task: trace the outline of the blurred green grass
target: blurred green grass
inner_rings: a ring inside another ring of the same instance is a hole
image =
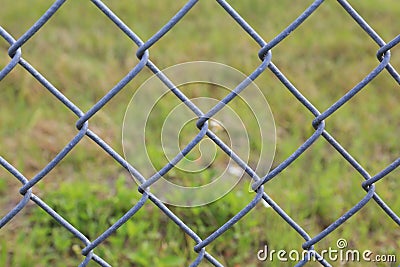
[[[23,48],[23,57],[48,78],[55,86],[84,111],[88,110],[138,62],[135,55],[137,47],[88,1],[67,1],[61,9]],[[371,71],[378,63],[375,56],[378,47],[335,2],[327,1],[299,28],[273,50],[273,61],[305,96],[322,112]],[[134,180],[89,139],[84,139],[33,191],[91,239],[95,238],[127,211],[139,199]],[[0,84],[0,122],[1,155],[31,179],[76,134],[75,123],[77,118],[18,65]],[[313,237],[359,201],[365,194],[361,187],[362,178],[325,140],[319,140],[292,165],[265,186],[266,192]],[[397,157],[400,150],[399,136],[400,97],[398,85],[385,71],[328,119],[326,128],[372,175],[383,169]],[[214,1],[200,1],[177,26],[150,49],[150,56],[160,69],[179,63],[196,60],[220,61],[249,75],[260,63],[257,54],[259,48]],[[187,266],[195,257],[194,242],[184,234],[153,205],[149,204],[94,251],[115,266]],[[75,266],[82,260],[80,242],[34,205],[30,205],[0,231],[0,266]],[[255,254],[266,244],[273,249],[300,249],[303,240],[271,210],[260,205],[206,249],[226,266],[260,266]],[[268,100],[274,115],[278,136],[274,166],[278,165],[312,134],[312,116],[279,82],[273,75],[267,71],[255,81]],[[336,246],[337,238],[345,238],[353,249],[368,249],[377,253],[398,253],[400,246],[400,234],[397,225],[372,201],[355,216],[315,246],[317,250]],[[266,41],[270,40],[299,15],[312,1],[236,1],[229,2]],[[144,40],[152,36],[186,1],[104,1],[114,12]],[[221,200],[203,207],[189,209],[169,207],[203,238],[211,233],[240,210],[254,195],[248,192],[248,179]],[[91,119],[90,127],[121,154],[121,127],[125,109],[132,94],[152,73],[146,70],[138,75],[125,89]],[[51,4],[46,0],[16,1],[4,0],[0,12],[0,25],[16,38],[22,35]],[[400,13],[400,1],[368,1],[351,3],[386,42],[398,35],[397,19]],[[17,181],[1,168],[0,172],[1,216],[20,200]],[[376,190],[395,212],[400,213],[399,184],[395,179],[399,173],[398,169],[377,184]],[[9,62],[7,54],[8,44],[1,39],[0,68]],[[392,51],[392,64],[399,69],[400,64],[399,50],[395,47]],[[347,266],[362,266],[353,262]]]

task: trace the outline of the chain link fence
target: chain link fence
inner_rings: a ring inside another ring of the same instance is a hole
[[[270,40],[266,40],[253,29],[227,1],[221,0],[216,1],[260,47],[257,52],[261,63],[248,78],[252,81],[265,72],[272,72],[294,97],[312,113],[315,118],[311,123],[315,130],[309,138],[288,157],[269,172],[261,177],[226,145],[210,128],[208,121],[246,88],[247,84],[243,83],[206,113],[201,112],[197,106],[163,74],[150,58],[149,53],[154,45],[178,23],[196,4],[197,0],[188,1],[155,35],[144,41],[135,33],[135,29],[128,26],[101,0],[92,0],[93,4],[127,36],[132,40],[137,47],[136,55],[140,61],[116,86],[112,88],[94,105],[86,112],[71,101],[30,64],[23,56],[23,47],[63,6],[66,0],[57,0],[50,7],[30,29],[17,39],[0,26],[0,35],[9,45],[8,54],[12,60],[0,71],[0,81],[12,72],[17,65],[21,66],[45,88],[58,99],[60,105],[64,105],[78,117],[76,124],[77,132],[70,142],[36,175],[29,179],[19,170],[6,160],[7,155],[0,156],[0,164],[16,179],[21,182],[22,186],[19,191],[24,198],[0,220],[0,227],[11,224],[13,218],[31,202],[36,204],[63,227],[79,239],[85,247],[81,252],[85,257],[79,266],[86,266],[91,260],[102,266],[110,266],[106,259],[102,258],[96,254],[96,248],[119,228],[132,218],[146,205],[152,203],[195,242],[194,251],[199,255],[192,260],[191,266],[197,266],[202,262],[207,261],[215,266],[223,266],[218,259],[207,251],[207,246],[216,240],[223,238],[223,234],[239,221],[263,200],[296,232],[305,240],[301,248],[308,253],[296,265],[301,266],[314,259],[324,266],[331,266],[332,262],[324,255],[318,254],[314,246],[363,208],[369,202],[374,202],[387,214],[390,219],[400,226],[400,217],[385,203],[376,190],[375,184],[384,179],[400,165],[400,157],[375,175],[370,175],[365,169],[325,128],[325,121],[359,92],[376,77],[383,72],[389,73],[396,83],[400,85],[400,76],[391,62],[390,50],[400,43],[400,35],[391,40],[384,41],[347,1],[337,0],[341,7],[370,38],[379,48],[376,53],[377,62],[376,67],[355,86],[325,110],[320,111],[286,78],[284,73],[273,63],[273,51],[288,35],[294,31],[323,4],[323,0],[314,1],[306,10],[279,34]],[[133,167],[134,162],[128,162],[90,128],[89,121],[101,109],[144,69],[150,70],[187,106],[197,115],[198,135],[186,145],[185,149],[152,177],[144,177],[141,172]],[[138,189],[142,196],[140,200],[114,224],[93,240],[89,240],[80,229],[76,229],[69,221],[58,214],[53,208],[32,192],[33,188],[48,176],[51,171],[80,143],[83,138],[90,138],[119,164],[133,175],[140,183]],[[152,191],[150,186],[158,182],[160,178],[167,173],[194,147],[206,136],[209,137],[253,179],[252,186],[254,197],[244,208],[209,236],[203,237],[194,231],[180,218],[169,209]],[[325,139],[365,180],[360,185],[360,189],[365,190],[365,196],[354,206],[315,236],[311,236],[275,202],[264,190],[269,181],[279,176],[282,171],[290,165],[318,139]]]

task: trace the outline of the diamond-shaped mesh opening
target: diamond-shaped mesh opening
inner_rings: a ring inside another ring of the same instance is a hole
[[[305,22],[274,49],[274,60],[276,64],[307,98],[318,108],[322,111],[327,108],[346,93],[366,76],[379,62],[375,57],[377,46],[352,19],[349,15],[340,8],[337,3],[327,2],[321,5]],[[334,17],[336,22],[327,28],[320,20],[332,21]]]
[[[394,141],[399,129],[398,119],[400,115],[400,110],[396,104],[400,99],[400,93],[397,88],[397,84],[385,70],[377,77],[372,81],[357,95],[330,117],[329,116],[327,129],[366,169],[372,174],[379,172],[393,161],[399,157],[399,152],[400,147],[398,142]]]
[[[23,56],[54,85],[60,91],[83,110],[88,109],[102,97],[126,75],[138,62],[135,53],[137,46],[90,2],[78,3],[68,1],[54,14],[49,22],[43,26],[39,32],[33,36],[29,42],[24,45],[23,50],[31,51]],[[95,21],[89,18],[96,18]],[[74,77],[70,81],[69,77]]]
[[[76,134],[77,132],[73,125],[74,117],[64,106],[58,104],[53,96],[40,84],[23,70],[20,66],[16,66],[16,69],[2,80],[3,87],[0,93],[2,100],[2,104],[0,110],[3,114],[1,135],[2,143],[2,151],[12,163],[16,164],[16,167],[24,169],[26,177],[32,177],[38,172],[64,148]]]

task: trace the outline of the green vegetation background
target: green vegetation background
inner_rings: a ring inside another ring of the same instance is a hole
[[[89,1],[67,1],[61,9],[23,48],[23,57],[81,109],[86,111],[112,87],[138,62],[135,56],[137,47]],[[378,63],[375,55],[378,47],[335,1],[326,1],[306,22],[273,50],[273,61],[302,93],[322,112],[370,72]],[[34,192],[88,237],[93,240],[134,205],[140,196],[131,177],[89,139],[85,138],[59,165],[34,188]],[[45,166],[76,133],[75,124],[77,119],[19,65],[0,84],[0,154],[30,179]],[[320,139],[292,165],[265,186],[266,192],[297,222],[313,237],[359,201],[366,194],[361,186],[362,178],[326,141]],[[373,176],[399,156],[400,93],[398,84],[385,71],[326,121],[326,128]],[[221,62],[249,74],[260,64],[257,54],[259,48],[214,1],[200,1],[170,33],[150,49],[150,56],[160,69],[186,61],[205,60]],[[127,223],[94,251],[114,266],[186,266],[197,256],[193,251],[194,242],[153,205],[149,202]],[[33,204],[29,205],[0,231],[0,266],[75,266],[83,260],[81,243]],[[259,205],[231,229],[207,247],[208,251],[226,266],[260,266],[255,254],[267,244],[272,249],[300,249],[304,240],[271,209]],[[277,147],[273,167],[283,161],[313,133],[312,116],[284,87],[270,72],[266,71],[256,82],[268,100],[275,118],[277,133]],[[359,213],[316,245],[316,249],[335,248],[337,238],[346,238],[349,249],[370,250],[376,253],[398,253],[400,246],[400,232],[398,226],[371,200]],[[312,1],[235,1],[229,2],[267,42],[271,40],[301,13]],[[202,237],[206,237],[240,210],[255,195],[248,192],[248,176],[244,181],[220,201],[198,208],[169,208]],[[113,11],[144,40],[148,40],[186,1],[142,1],[104,1]],[[152,74],[146,69],[90,121],[90,128],[121,154],[121,128],[124,112],[132,93]],[[399,34],[400,2],[395,0],[379,1],[352,1],[355,8],[386,42]],[[51,1],[37,0],[27,1],[3,0],[0,12],[0,24],[17,39],[50,7]],[[5,169],[0,169],[0,216],[5,215],[21,198],[18,192],[20,185]],[[400,213],[398,169],[377,184],[376,190],[395,212]],[[1,39],[0,69],[9,61],[7,54],[8,44]],[[392,49],[392,64],[400,70],[399,48]]]

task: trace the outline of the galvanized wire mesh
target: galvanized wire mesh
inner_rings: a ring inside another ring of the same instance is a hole
[[[260,177],[208,128],[208,120],[221,110],[228,102],[237,97],[236,93],[228,94],[221,102],[208,112],[204,114],[164,75],[150,59],[149,52],[154,44],[176,25],[198,1],[194,0],[188,1],[159,31],[146,41],[141,40],[139,36],[135,34],[134,29],[129,27],[100,0],[92,0],[93,4],[124,33],[136,44],[139,63],[114,87],[86,112],[82,110],[65,96],[27,61],[23,57],[23,47],[48,20],[63,7],[65,0],[57,0],[32,27],[16,40],[7,31],[0,27],[0,36],[9,43],[8,54],[12,60],[0,71],[0,81],[12,72],[15,67],[19,64],[39,82],[64,105],[78,117],[76,124],[77,134],[40,172],[31,179],[27,178],[4,158],[0,156],[0,163],[8,172],[22,183],[20,192],[24,198],[0,220],[0,227],[10,223],[13,217],[26,207],[29,202],[33,202],[81,241],[84,246],[82,253],[85,257],[80,266],[86,266],[91,260],[102,266],[110,266],[106,259],[99,257],[95,252],[97,247],[130,219],[146,204],[151,202],[184,232],[196,242],[194,249],[198,254],[190,266],[197,266],[204,260],[216,266],[223,266],[213,255],[206,251],[209,244],[222,237],[225,232],[264,199],[281,218],[285,222],[305,240],[301,248],[310,253],[297,264],[302,266],[313,258],[318,260],[323,266],[330,266],[329,261],[314,250],[314,245],[326,237],[372,200],[397,224],[400,225],[400,218],[384,201],[375,190],[375,184],[383,179],[400,165],[400,157],[378,173],[372,176],[353,157],[325,128],[325,121],[382,72],[386,71],[400,85],[400,76],[390,62],[391,57],[390,49],[398,45],[400,41],[400,35],[386,42],[378,35],[347,1],[337,0],[342,8],[352,17],[354,21],[379,47],[376,54],[377,66],[355,86],[324,111],[319,111],[285,76],[272,61],[272,51],[292,32],[297,28],[325,2],[321,0],[315,1],[295,20],[283,31],[268,42],[260,35],[224,0],[216,1],[261,48],[257,51],[261,63],[249,77],[252,81],[267,71],[272,72],[297,100],[309,110],[315,118],[311,123],[315,130],[311,136],[286,159],[264,176]],[[89,126],[89,120],[146,67],[159,77],[182,102],[195,112],[198,117],[197,126],[199,130],[198,135],[189,143],[184,151],[188,151],[199,143],[204,136],[208,136],[228,155],[241,166],[253,180],[254,199],[212,234],[206,237],[200,237],[200,233],[196,233],[154,195],[148,188],[167,172],[182,158],[183,154],[177,155],[173,163],[168,164],[152,177],[145,177],[95,133]],[[128,212],[102,234],[93,240],[89,240],[81,231],[69,223],[67,218],[63,218],[47,204],[32,192],[32,188],[47,177],[48,173],[59,164],[62,159],[66,157],[83,138],[90,138],[119,164],[133,174],[142,184],[137,188],[143,196]],[[355,205],[317,235],[311,236],[276,203],[264,190],[263,186],[276,177],[303,153],[310,148],[317,139],[325,139],[365,180],[359,185],[365,192],[365,196]]]

